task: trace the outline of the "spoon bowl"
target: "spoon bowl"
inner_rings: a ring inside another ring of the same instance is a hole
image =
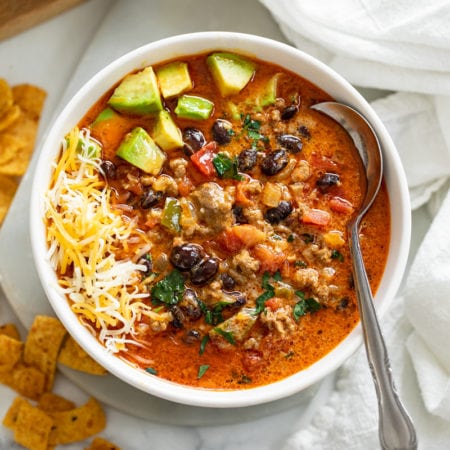
[[[364,264],[360,247],[359,236],[360,221],[372,204],[379,190],[383,175],[383,164],[381,147],[376,134],[366,119],[356,110],[346,105],[335,102],[325,102],[312,106],[312,108],[330,117],[342,126],[350,135],[361,158],[365,170],[366,180],[366,189],[362,204],[348,225],[350,247],[356,291],[367,357],[375,386],[379,405],[379,435],[382,448],[391,450],[398,449],[417,449],[417,438],[413,423],[398,395],[394,382],[388,354],[380,328],[373,302],[373,298]]]

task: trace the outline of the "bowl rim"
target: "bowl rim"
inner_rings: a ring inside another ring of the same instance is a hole
[[[156,41],[137,48],[116,59],[98,72],[80,88],[56,118],[41,143],[36,167],[33,175],[29,223],[33,258],[40,281],[52,308],[67,330],[88,354],[99,362],[108,372],[140,390],[167,400],[188,405],[219,408],[242,407],[265,403],[283,398],[300,391],[319,381],[342,365],[362,344],[362,331],[359,323],[340,344],[311,366],[289,377],[268,385],[235,391],[204,389],[186,386],[165,380],[136,369],[107,351],[79,321],[69,306],[57,283],[56,275],[48,259],[43,216],[44,201],[43,196],[48,187],[53,163],[58,155],[62,138],[81,118],[100,96],[130,71],[179,56],[218,50],[234,51],[277,64],[290,70],[311,81],[336,99],[356,108],[366,117],[376,131],[383,150],[385,178],[391,200],[391,238],[389,255],[382,281],[375,296],[375,304],[378,316],[382,317],[392,302],[401,282],[406,267],[411,234],[411,218],[408,189],[405,175],[400,159],[393,142],[377,114],[357,90],[339,74],[315,58],[292,46],[264,37],[242,33],[214,31],[178,35]]]

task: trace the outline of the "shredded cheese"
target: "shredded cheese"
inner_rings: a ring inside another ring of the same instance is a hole
[[[62,153],[56,165],[46,197],[45,214],[47,229],[48,255],[53,266],[59,275],[59,282],[71,304],[71,308],[85,325],[94,329],[99,339],[109,351],[116,353],[125,350],[128,343],[138,343],[133,337],[137,334],[136,325],[143,314],[154,320],[168,320],[155,313],[142,299],[149,296],[138,272],[146,268],[135,262],[142,253],[151,247],[146,234],[139,231],[133,221],[121,215],[119,210],[112,209],[110,202],[111,193],[103,178],[99,176],[101,160],[87,154],[93,144],[88,131],[74,128],[62,143]],[[137,250],[134,258],[128,254],[130,241]]]

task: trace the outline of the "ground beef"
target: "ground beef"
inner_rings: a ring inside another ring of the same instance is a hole
[[[281,337],[284,338],[289,334],[296,330],[296,324],[293,318],[293,313],[291,305],[286,305],[281,307],[274,311],[268,308],[260,315],[260,319],[263,324],[268,327],[269,330],[274,331]]]

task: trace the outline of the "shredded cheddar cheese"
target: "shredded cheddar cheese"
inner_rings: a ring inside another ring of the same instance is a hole
[[[46,196],[45,215],[49,258],[58,274],[60,284],[71,303],[71,308],[86,326],[95,328],[97,336],[107,349],[114,353],[126,348],[127,343],[138,344],[133,338],[137,333],[135,326],[142,314],[156,320],[161,319],[142,299],[150,296],[141,281],[140,271],[146,269],[128,257],[121,259],[121,255],[128,255],[130,241],[136,250],[136,261],[142,249],[150,249],[149,241],[145,233],[139,231],[131,220],[122,216],[119,210],[114,210],[109,202],[111,193],[100,174],[100,159],[88,154],[92,142],[88,130],[74,128],[62,143],[62,153],[53,173],[50,188]]]

